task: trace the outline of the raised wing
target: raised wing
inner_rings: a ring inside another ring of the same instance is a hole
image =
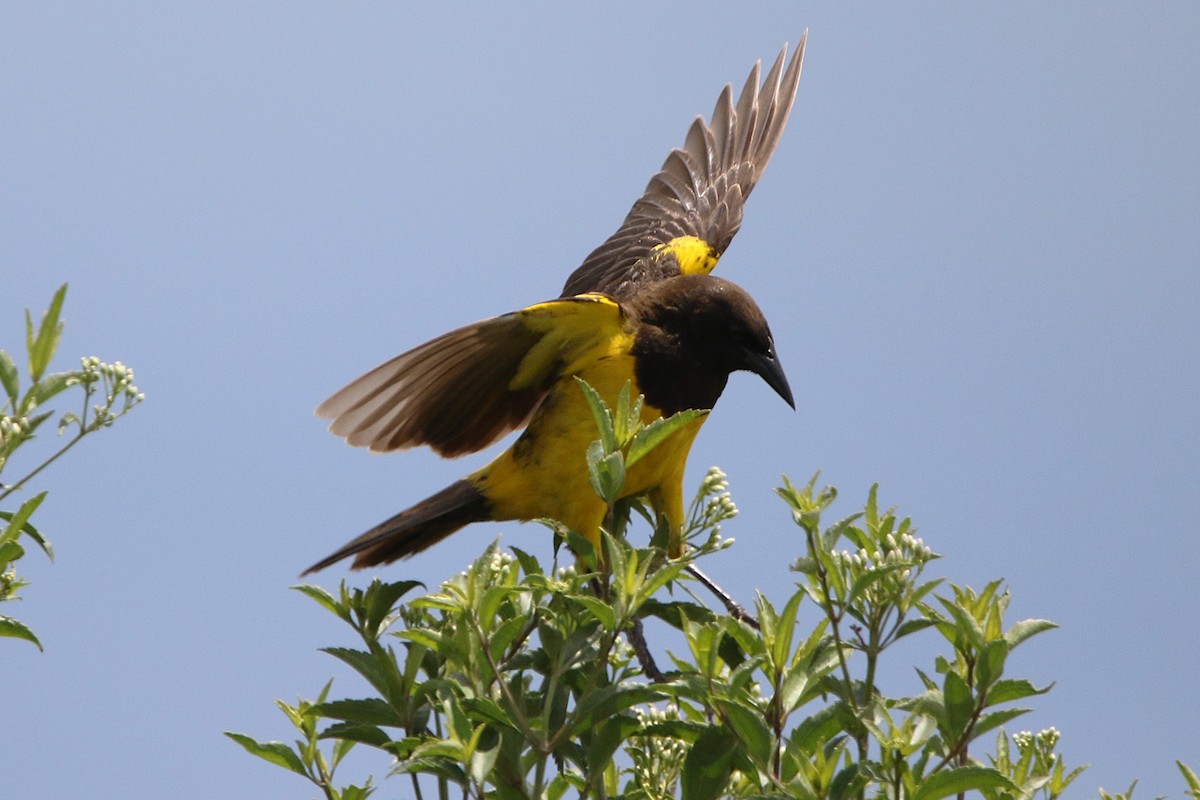
[[[525,424],[549,390],[580,355],[623,332],[624,317],[618,303],[602,295],[585,295],[546,302],[459,328],[427,342],[374,368],[331,396],[315,410],[318,416],[332,420],[329,430],[351,444],[382,453],[426,444],[442,456],[453,457],[476,451]]]
[[[720,95],[708,124],[699,116],[692,122],[683,147],[673,150],[617,231],[587,257],[565,283],[563,296],[600,291],[621,300],[634,294],[644,285],[680,274],[710,272],[740,227],[745,202],[777,146],[792,107],[799,82],[807,35],[805,31],[785,71],[786,45],[759,86],[761,63],[756,63],[734,105],[731,87],[727,85]]]

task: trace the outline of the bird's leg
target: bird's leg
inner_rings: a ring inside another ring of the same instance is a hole
[[[736,619],[749,625],[756,630],[761,629],[755,617],[739,604],[727,593],[693,564],[687,567],[687,572],[694,577],[720,600],[730,615]]]

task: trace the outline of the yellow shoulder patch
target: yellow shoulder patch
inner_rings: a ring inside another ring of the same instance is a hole
[[[708,242],[695,236],[688,235],[675,238],[656,247],[657,252],[667,252],[674,256],[679,265],[680,273],[685,275],[696,274],[709,274],[716,266],[719,256]]]
[[[573,363],[591,351],[596,351],[597,355],[608,350],[608,343],[625,335],[625,317],[618,303],[605,295],[594,293],[580,295],[536,304],[515,313],[527,328],[543,335],[522,360],[518,369],[509,384],[511,390],[520,390],[544,384],[552,372],[570,370]]]

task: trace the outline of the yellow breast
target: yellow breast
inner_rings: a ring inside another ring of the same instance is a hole
[[[470,477],[489,500],[494,520],[550,518],[560,521],[599,546],[599,528],[608,509],[591,487],[586,458],[587,447],[600,436],[582,389],[571,378],[557,382],[520,438],[490,464]],[[629,469],[622,497],[649,492],[654,506],[667,517],[676,538],[683,521],[682,480],[688,452],[703,421],[702,416],[680,430]],[[563,372],[583,378],[613,408],[625,383],[630,381],[633,394],[639,393],[630,349],[632,336],[624,334],[612,338],[606,347],[593,349]],[[642,411],[643,422],[649,423],[662,414],[647,404]]]

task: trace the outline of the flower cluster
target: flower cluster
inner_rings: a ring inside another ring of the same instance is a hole
[[[1012,737],[1014,743],[1022,754],[1032,749],[1038,754],[1045,755],[1052,754],[1060,738],[1060,733],[1054,726],[1035,733],[1028,731],[1015,732]]]
[[[94,404],[93,427],[107,427],[133,407],[144,400],[144,395],[133,382],[134,378],[134,371],[119,361],[109,364],[94,356],[81,358],[82,369],[81,382],[90,387],[98,381],[103,385],[103,402]],[[117,410],[118,400],[123,401]]]
[[[921,539],[908,532],[907,519],[900,524],[900,531],[890,530],[893,520],[888,516],[882,521],[887,533],[880,530],[860,533],[856,540],[863,545],[856,551],[834,550],[829,553],[831,569],[843,576],[840,582],[844,587],[861,586],[860,601],[867,606],[884,607],[894,605],[901,614],[908,612],[917,598],[913,593],[917,589],[916,580],[928,562],[938,557]]]
[[[698,547],[705,551],[712,551],[731,546],[733,539],[720,539],[720,523],[737,516],[738,510],[732,499],[726,474],[719,467],[713,466],[707,472],[691,505],[685,539],[690,539],[694,534],[707,531],[709,539]]]
[[[26,436],[29,426],[29,420],[25,417],[14,417],[6,415],[0,415],[0,445],[11,440]]]
[[[834,562],[850,570],[864,573],[875,569],[903,567],[899,575],[900,579],[907,580],[911,575],[911,567],[922,565],[936,557],[928,546],[919,538],[905,532],[898,537],[893,533],[888,533],[884,538],[879,548],[871,552],[864,548],[860,548],[855,552],[836,550],[830,554]]]
[[[675,788],[689,748],[683,740],[670,736],[651,736],[631,736],[628,752],[632,758],[634,783],[640,791],[640,796],[657,800],[675,797]],[[635,714],[643,729],[664,723],[671,724],[679,721],[680,717],[678,706],[668,703],[665,707],[647,706],[635,708]]]

